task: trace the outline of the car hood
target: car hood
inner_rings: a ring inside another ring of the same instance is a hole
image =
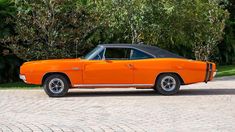
[[[47,60],[43,60],[33,61],[25,62],[23,65],[37,64],[41,64],[44,63],[42,64],[49,63],[58,63],[56,64],[60,63],[75,62],[81,61],[81,59],[79,58],[75,58],[77,59],[57,59]]]
[[[26,62],[21,66],[20,71],[21,74],[32,72],[45,71],[52,71],[56,72],[54,71],[69,70],[73,68],[71,67],[80,67],[81,61],[83,61],[79,58],[80,59],[62,59],[46,60],[32,61]]]

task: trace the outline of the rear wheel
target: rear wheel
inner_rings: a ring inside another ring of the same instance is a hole
[[[173,74],[163,74],[159,76],[156,82],[156,84],[154,89],[160,93],[160,94],[167,95],[171,95],[175,94],[179,91],[180,85],[180,80],[177,75]]]
[[[44,90],[50,98],[51,97],[61,97],[63,96],[68,92],[69,86],[68,80],[63,76],[58,74],[54,74],[49,76],[45,79],[45,81],[43,85]]]

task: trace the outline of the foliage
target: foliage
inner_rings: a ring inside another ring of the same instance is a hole
[[[231,63],[235,62],[235,2],[234,0],[230,0],[230,2],[226,7],[230,13],[230,18],[228,19],[226,23],[224,39],[218,46],[218,50],[217,54],[214,55],[217,56],[217,61],[221,64],[233,64]]]
[[[143,43],[155,45],[177,53],[185,57],[201,60],[211,60],[216,61],[222,64],[232,64],[235,58],[235,5],[234,0],[0,0],[0,52],[7,47],[8,47],[14,52],[5,57],[0,53],[0,82],[12,81],[19,77],[13,75],[18,74],[20,65],[23,61],[20,59],[31,60],[58,58],[69,58],[81,56],[96,45],[100,43]],[[10,78],[5,81],[4,78]]]
[[[14,18],[15,14],[15,7],[13,3],[11,1],[7,0],[0,0],[0,32],[1,30],[0,34],[0,38],[4,38],[2,37],[12,35],[14,34],[14,24],[11,20],[11,18]]]
[[[216,69],[218,70],[217,73],[216,77],[229,76],[235,75],[235,65],[228,65],[226,66],[220,66]]]
[[[32,85],[26,84],[23,82],[15,82],[13,83],[8,83],[0,84],[0,89],[36,89],[40,88],[40,87],[36,85]]]
[[[92,44],[92,36],[94,32],[99,26],[96,20],[96,12],[88,11],[84,2],[75,0],[23,0],[25,1],[20,0],[15,3],[17,8],[17,14],[15,17],[16,25],[16,29],[17,35],[14,36],[8,39],[12,44],[9,46],[13,49],[15,54],[26,60],[44,59],[53,58],[61,58],[76,57],[77,52],[81,54],[84,49],[88,46],[90,46],[86,44]]]
[[[224,4],[226,0],[159,0],[101,0],[97,1],[91,0],[23,0],[18,0],[14,3],[17,9],[17,14],[14,20],[16,24],[16,33],[18,34],[3,40],[10,45],[16,54],[22,58],[28,60],[55,58],[60,58],[77,57],[77,55],[82,55],[90,48],[99,43],[112,43],[116,42],[123,43],[139,43],[141,42],[155,45],[172,50],[184,56],[201,60],[210,60],[217,48],[217,44],[223,39],[225,22],[228,17],[228,13],[224,8]]]
[[[134,43],[132,44],[141,42],[141,38],[143,34],[145,18],[145,13],[147,9],[146,4],[146,0],[113,0],[115,1],[108,0],[97,3],[97,12],[100,12],[101,18],[101,24],[102,22],[104,29],[105,27],[106,34],[109,34],[108,38],[104,39],[108,42],[112,42],[113,41],[117,42]]]
[[[159,46],[164,48],[171,49],[171,47],[185,47],[186,49],[190,49],[195,53],[195,57],[200,60],[208,60],[209,58],[214,52],[218,43],[222,40],[224,25],[225,27],[225,21],[228,17],[228,12],[225,10],[223,8],[218,1],[192,0],[184,0],[180,1],[176,0],[160,0],[156,1],[140,0],[129,0],[128,2],[123,0],[119,0],[115,1],[108,1],[102,2],[98,7],[100,11],[105,16],[103,20],[110,27],[106,30],[111,37],[110,39],[118,42],[128,42],[137,43],[142,42],[150,44],[155,44]],[[115,40],[114,36],[119,38]]]

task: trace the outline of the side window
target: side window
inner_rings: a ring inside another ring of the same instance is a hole
[[[102,60],[104,52],[104,51],[103,49],[100,53],[95,56],[92,60]]]
[[[105,59],[108,60],[128,60],[130,57],[130,53],[131,49],[127,48],[106,48],[105,55]]]
[[[130,59],[132,60],[143,59],[154,58],[152,56],[141,51],[134,49],[132,49],[131,52]]]

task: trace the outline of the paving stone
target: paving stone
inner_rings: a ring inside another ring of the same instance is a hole
[[[175,131],[179,132],[186,131],[226,131],[231,132],[235,131],[235,76],[231,77],[219,78],[211,82],[194,84],[181,87],[181,91],[176,95],[172,96],[163,96],[156,93],[152,90],[146,89],[78,89],[70,90],[68,96],[60,98],[49,98],[42,89],[38,90],[0,90],[0,132],[6,132],[10,131],[17,132],[32,132],[36,131],[55,132],[130,132],[138,132]]]

